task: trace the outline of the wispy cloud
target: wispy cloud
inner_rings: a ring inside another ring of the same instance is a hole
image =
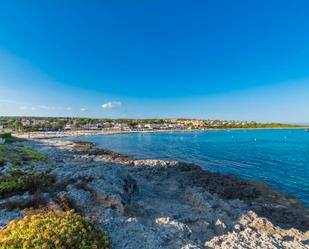
[[[34,111],[38,109],[36,106],[19,106],[19,110],[25,111],[23,110],[29,110]]]
[[[79,109],[81,110],[79,111],[83,112],[87,111],[87,108],[83,107]]]
[[[33,110],[31,111],[40,110],[53,110],[51,111],[59,110],[63,110],[70,111],[73,109],[70,107],[52,106],[40,105],[35,105],[31,106],[27,105],[22,105],[17,108],[20,110]],[[81,109],[85,109],[84,111],[86,110],[85,108],[81,108]]]
[[[22,104],[20,102],[14,101],[3,99],[0,100],[1,103],[10,104]]]
[[[41,105],[36,106],[41,109],[51,109],[49,106]]]
[[[121,106],[123,104],[119,101],[109,101],[109,102],[102,104],[102,108],[105,109],[111,109],[116,108]]]

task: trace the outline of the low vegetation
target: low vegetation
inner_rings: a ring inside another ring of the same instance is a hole
[[[22,194],[28,191],[33,192],[43,189],[49,185],[52,181],[52,177],[47,175],[46,172],[39,172],[34,169],[31,163],[36,162],[47,162],[47,156],[40,153],[30,148],[21,146],[11,142],[7,142],[0,145],[0,167],[9,166],[1,171],[0,176],[0,197],[12,196],[16,194]],[[14,139],[9,133],[0,133],[2,135],[9,140]],[[27,171],[20,167],[24,166],[27,165]]]
[[[22,194],[28,191],[31,193],[41,191],[48,187],[53,182],[53,178],[45,173],[46,172],[39,172],[32,171],[30,172],[14,171],[11,175],[4,177],[0,180],[0,196],[11,196],[17,194]]]
[[[26,147],[18,146],[13,143],[7,142],[0,145],[0,167],[4,167],[5,165],[9,165],[9,167],[5,168],[0,176],[0,196],[12,196],[16,194],[22,194],[27,191],[34,192],[44,188],[46,186],[52,182],[52,178],[44,172],[36,172],[30,165],[34,162],[47,162],[47,156],[40,153],[30,148]],[[26,165],[30,166],[27,171],[23,171],[20,166]],[[3,136],[9,139],[15,139],[9,135],[6,134]]]
[[[13,221],[8,224],[5,229],[0,230],[0,249],[31,249],[35,248],[46,249],[59,249],[63,248],[78,249],[109,249],[110,247],[108,238],[104,231],[97,229],[92,222],[72,211],[60,211],[48,210],[50,211],[39,210],[26,215],[22,219]]]
[[[32,161],[47,161],[47,156],[44,155],[30,148],[13,146],[8,143],[4,143],[6,144],[0,144],[0,167],[8,163],[13,164],[11,165],[16,166],[29,163]]]
[[[48,157],[20,143],[15,143],[14,137],[9,133],[0,133],[0,137],[5,139],[5,143],[0,144],[0,198],[15,196],[19,194],[29,193],[27,201],[11,199],[0,206],[2,210],[15,210],[27,208],[40,208],[24,211],[24,218],[13,220],[4,228],[0,232],[0,249],[84,249],[109,249],[110,247],[108,238],[104,231],[97,229],[92,222],[71,210],[70,203],[61,203],[61,198],[59,203],[67,205],[60,205],[65,211],[61,211],[54,208],[42,209],[43,206],[49,205],[42,193],[52,193],[55,188],[63,187],[56,185],[54,177],[48,174],[48,168],[46,164]],[[44,170],[35,166],[42,166],[33,162],[44,162]]]
[[[0,132],[0,138],[6,139],[10,139],[12,137],[10,132]]]

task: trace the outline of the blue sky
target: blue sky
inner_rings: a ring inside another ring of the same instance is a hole
[[[309,122],[309,18],[308,14],[309,2],[304,0],[288,1],[283,0],[259,1],[238,0],[186,1],[153,0],[143,1],[59,1],[0,1],[0,115],[69,116],[136,118],[167,117],[179,117],[289,122]]]

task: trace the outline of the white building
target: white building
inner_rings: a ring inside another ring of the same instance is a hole
[[[66,124],[64,127],[65,130],[71,130],[76,127],[75,126],[75,125],[70,124]]]
[[[30,126],[31,125],[31,121],[27,119],[23,119],[22,121],[21,119],[22,126]]]
[[[146,129],[152,130],[153,129],[151,124],[145,124],[144,127]]]
[[[124,125],[124,126],[121,127],[121,130],[124,131],[131,131],[131,130],[129,126]]]

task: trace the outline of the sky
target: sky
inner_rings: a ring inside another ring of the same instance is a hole
[[[141,1],[131,0],[99,1],[58,0],[50,1],[22,0],[8,1],[0,0],[0,115],[61,116],[70,116],[109,118],[188,118],[243,120],[266,122],[309,123],[309,1],[303,0],[288,1],[284,0],[199,0],[153,0]]]

